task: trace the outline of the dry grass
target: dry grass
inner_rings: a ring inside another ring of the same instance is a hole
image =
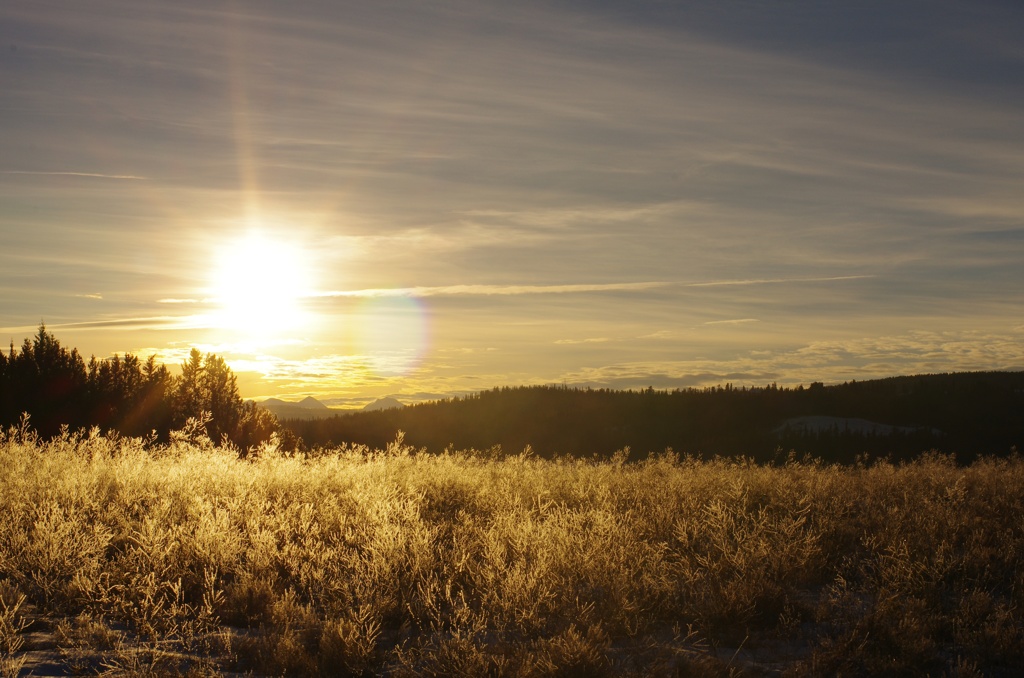
[[[987,459],[961,469],[939,454],[900,467],[886,463],[842,468],[807,462],[765,467],[742,461],[680,459],[670,454],[636,465],[471,453],[423,456],[397,442],[382,452],[350,447],[302,458],[282,456],[269,446],[247,461],[193,434],[177,436],[169,446],[148,449],[139,441],[68,435],[44,445],[23,429],[0,437],[0,676],[28,672],[32,630],[49,632],[64,669],[78,673],[208,676],[231,672],[259,675],[444,676],[1012,675],[1024,662],[1024,461]]]

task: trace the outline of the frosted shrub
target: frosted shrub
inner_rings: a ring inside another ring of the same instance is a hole
[[[783,667],[792,675],[881,673],[983,675],[1024,663],[1024,568],[1018,555],[1024,550],[1024,462],[984,459],[965,469],[937,454],[909,464],[838,467],[810,461],[763,467],[746,460],[701,460],[668,454],[630,465],[625,454],[606,462],[450,451],[434,457],[406,447],[400,437],[383,452],[354,447],[288,456],[267,445],[246,458],[205,438],[198,423],[163,446],[144,440],[67,433],[43,444],[25,426],[0,433],[0,651],[8,669],[25,659],[24,610],[31,606],[53,632],[69,671],[240,672],[277,675],[724,675]]]

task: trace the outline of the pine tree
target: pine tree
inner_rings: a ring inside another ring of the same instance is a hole
[[[189,418],[208,416],[207,433],[217,443],[226,437],[244,450],[268,439],[280,429],[276,418],[268,412],[242,400],[235,376],[223,358],[212,354],[205,357],[195,347],[181,366],[182,374],[176,378],[151,355],[144,363],[135,355],[128,353],[101,360],[93,355],[87,365],[76,349],[66,350],[41,322],[37,334],[31,339],[26,338],[19,351],[12,340],[7,354],[0,350],[0,426],[14,425],[25,411],[31,416],[31,425],[44,439],[56,435],[64,424],[73,429],[95,426],[133,436],[148,436],[155,431],[158,440],[167,441],[171,428],[181,428]]]
[[[198,418],[202,416],[204,411],[204,403],[202,377],[202,355],[198,349],[192,347],[189,358],[181,364],[182,373],[176,381],[173,403],[174,418],[173,422],[175,427],[181,427],[190,418]]]
[[[241,418],[243,402],[239,394],[236,377],[221,357],[212,354],[207,356],[204,366],[203,377],[204,394],[212,420],[208,428],[212,440],[219,441],[223,437],[234,438],[238,424]]]

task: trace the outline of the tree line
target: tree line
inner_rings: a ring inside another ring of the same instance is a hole
[[[167,442],[171,431],[183,428],[190,418],[202,422],[211,441],[229,441],[243,451],[269,439],[281,429],[273,414],[241,398],[235,376],[222,357],[212,354],[203,355],[196,347],[181,365],[181,375],[174,375],[152,356],[145,360],[129,353],[106,359],[91,358],[87,363],[76,349],[66,349],[41,323],[37,334],[16,349],[12,340],[8,353],[0,350],[0,426],[5,428],[19,422],[25,412],[29,415],[31,427],[44,439],[56,435],[65,426],[72,430],[97,427],[106,432],[115,431],[125,436],[145,437],[155,435],[157,441]]]
[[[792,388],[718,386],[704,389],[627,391],[549,386],[498,388],[465,397],[373,412],[362,412],[315,420],[282,420],[282,424],[311,446],[328,447],[350,441],[381,449],[402,430],[407,444],[433,452],[448,448],[487,451],[499,445],[504,453],[518,454],[528,446],[539,456],[569,455],[607,457],[628,446],[632,460],[671,448],[680,453],[748,457],[769,462],[792,451],[838,462],[852,462],[860,455],[908,459],[935,448],[966,462],[978,455],[1005,455],[1024,444],[1024,372],[982,372],[912,376],[830,385],[820,383]],[[786,423],[804,416],[835,417],[839,422],[828,428],[808,428]],[[899,428],[863,431],[843,420],[862,419]]]
[[[528,446],[541,455],[608,456],[628,446],[634,459],[671,448],[678,452],[711,455],[742,455],[766,462],[792,450],[846,463],[861,454],[907,459],[930,449],[952,452],[965,461],[981,454],[1006,454],[1024,443],[1024,372],[986,372],[908,376],[824,386],[735,388],[731,385],[703,389],[626,391],[546,386],[498,388],[461,398],[431,402],[398,409],[340,415],[327,419],[278,421],[271,412],[240,396],[235,376],[222,358],[193,349],[175,376],[152,356],[145,360],[128,353],[86,362],[76,349],[67,349],[41,324],[36,335],[0,354],[0,426],[7,428],[28,412],[32,428],[44,437],[56,436],[64,425],[72,429],[92,428],[166,441],[191,418],[201,420],[212,441],[227,440],[244,452],[278,434],[285,449],[307,446],[320,449],[353,442],[382,450],[403,430],[406,444],[436,452],[449,448],[520,452]],[[857,418],[898,427],[887,434],[865,433],[855,428],[810,429],[785,425],[792,418],[806,416]]]

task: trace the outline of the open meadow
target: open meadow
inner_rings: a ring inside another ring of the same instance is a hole
[[[1015,675],[1024,659],[1024,461],[985,458],[963,468],[938,453],[901,465],[879,462],[842,467],[806,460],[766,466],[739,460],[703,460],[666,453],[641,463],[541,458],[488,451],[424,455],[397,441],[384,450],[349,447],[297,456],[280,455],[270,444],[245,460],[196,433],[177,432],[169,445],[146,445],[142,440],[68,435],[43,443],[24,427],[0,435],[0,676],[116,673],[122,675],[656,676]]]

